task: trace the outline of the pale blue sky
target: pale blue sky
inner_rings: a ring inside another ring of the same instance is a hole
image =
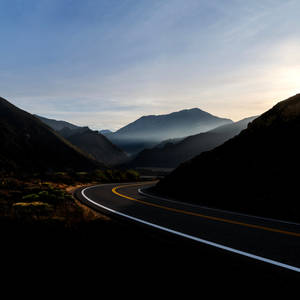
[[[143,115],[167,113],[187,108],[198,107],[216,115],[236,120],[261,113],[277,102],[300,92],[300,0],[99,0],[0,0],[0,84],[1,96],[28,111],[48,117],[65,120],[81,125],[87,125],[95,129],[117,129]]]

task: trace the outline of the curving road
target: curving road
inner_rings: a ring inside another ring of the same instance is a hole
[[[173,201],[149,195],[142,189],[154,183],[145,183],[117,184],[106,184],[77,189],[75,195],[79,200],[93,208],[109,214],[117,215],[140,223],[208,245],[270,264],[296,272],[300,272],[300,224],[246,215]]]

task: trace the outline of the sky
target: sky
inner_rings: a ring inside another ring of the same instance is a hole
[[[24,110],[47,117],[67,121],[79,125],[89,126],[93,129],[107,129],[116,130],[144,115],[163,114],[184,109],[197,107],[217,116],[230,118],[235,121],[262,113],[280,101],[300,92],[300,0],[104,0],[0,0],[0,95]]]

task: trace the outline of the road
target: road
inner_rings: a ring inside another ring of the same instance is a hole
[[[271,219],[260,218],[253,216],[208,208],[164,199],[141,193],[145,187],[149,186],[149,183],[111,184],[100,185],[77,189],[76,196],[79,200],[97,210],[124,218],[173,234],[232,253],[294,272],[300,272],[300,224]]]

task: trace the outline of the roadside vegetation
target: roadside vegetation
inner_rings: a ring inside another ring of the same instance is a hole
[[[44,268],[55,266],[60,269],[75,268],[77,273],[82,266],[98,263],[99,270],[109,263],[101,258],[98,262],[90,259],[90,253],[98,254],[100,258],[113,256],[120,262],[124,261],[123,256],[128,255],[135,259],[142,253],[170,253],[176,242],[170,237],[161,236],[151,230],[122,221],[97,212],[84,205],[72,196],[72,192],[81,186],[92,184],[98,184],[112,182],[125,182],[139,180],[139,175],[136,171],[124,170],[100,170],[89,173],[70,173],[64,172],[44,174],[36,174],[32,177],[22,177],[4,176],[0,177],[0,219],[1,253],[3,259],[9,266],[26,264],[26,270],[34,265],[38,265]]]
[[[76,231],[82,224],[95,219],[88,217],[83,206],[79,205],[72,196],[72,190],[83,185],[116,182],[139,181],[139,173],[133,170],[108,170],[98,170],[91,172],[59,172],[44,174],[36,174],[26,177],[2,176],[0,180],[0,220],[8,232],[13,228],[36,227],[44,230],[61,229],[72,231]]]

